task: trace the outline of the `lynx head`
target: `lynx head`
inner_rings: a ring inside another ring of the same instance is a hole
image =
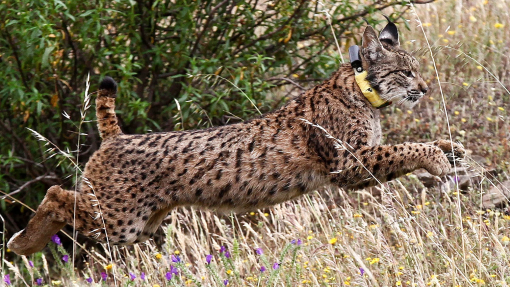
[[[371,85],[379,94],[385,100],[396,102],[405,106],[410,107],[414,106],[423,95],[429,90],[419,71],[419,63],[413,56],[400,48],[398,29],[395,24],[390,21],[377,37],[377,35],[373,27],[367,26],[363,34],[362,41],[361,55],[363,67],[367,72],[367,79]]]

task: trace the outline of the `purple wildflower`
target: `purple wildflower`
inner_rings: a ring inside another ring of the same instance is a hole
[[[69,256],[68,255],[64,255],[62,258],[62,260],[66,263],[68,263],[69,259]]]
[[[209,264],[210,264],[211,261],[213,257],[212,255],[207,255],[206,258],[206,263]]]
[[[292,241],[291,239],[291,244],[296,244],[296,240],[294,238]]]
[[[273,265],[273,269],[275,270],[279,269],[279,263],[275,262]]]
[[[360,267],[359,269],[361,277],[362,276],[363,276],[365,272],[365,270],[364,269]]]
[[[92,283],[93,281],[94,280],[90,277],[85,280],[89,283]]]
[[[39,286],[41,286],[43,282],[43,279],[42,278],[38,278],[37,280],[36,278],[36,284]]]
[[[33,262],[32,261],[28,261],[30,267],[33,268],[34,266]]]
[[[224,255],[225,255],[226,258],[230,258],[231,256],[229,252],[230,251],[225,251]]]
[[[170,268],[170,272],[173,274],[177,275],[178,273],[178,268],[175,267],[171,265]]]
[[[262,248],[257,248],[256,250],[256,254],[261,255],[263,254],[263,252]]]
[[[226,247],[225,246],[221,246],[220,249],[220,253],[222,253],[226,251]]]
[[[61,241],[57,234],[53,235],[51,238],[52,242],[53,242],[58,245],[61,245]]]
[[[10,275],[8,274],[7,273],[4,277],[4,283],[5,281],[6,285],[10,285],[12,284],[10,279]]]
[[[226,278],[223,282],[226,287],[229,283],[229,280],[227,279]]]
[[[130,278],[133,282],[136,278],[136,275],[135,274],[130,272],[129,274],[130,276]]]
[[[141,272],[140,278],[142,279],[140,280],[145,280],[146,278],[145,277],[145,273],[143,272]]]
[[[267,269],[263,266],[260,267],[260,272],[265,272],[266,270]]]
[[[180,257],[177,255],[173,255],[171,256],[172,262],[176,263],[180,263],[181,261]]]
[[[297,241],[297,245],[300,246],[302,243],[301,239],[298,239]]]
[[[171,273],[170,271],[166,273],[165,277],[167,280],[171,280],[172,278],[172,271]]]
[[[101,272],[101,276],[104,282],[105,281],[106,281],[108,277],[107,273],[105,272]]]

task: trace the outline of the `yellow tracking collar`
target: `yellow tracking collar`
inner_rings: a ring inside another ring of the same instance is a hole
[[[369,82],[366,79],[367,75],[367,71],[363,70],[362,72],[358,72],[355,68],[354,70],[355,74],[355,79],[359,87],[364,95],[369,101],[372,105],[374,107],[378,109],[385,107],[391,104],[391,102],[386,101],[381,98],[377,92],[371,87]]]

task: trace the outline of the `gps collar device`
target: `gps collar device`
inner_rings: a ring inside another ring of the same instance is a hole
[[[355,79],[357,84],[361,90],[363,94],[373,106],[378,109],[385,107],[391,104],[391,102],[382,99],[379,95],[377,91],[371,87],[369,82],[366,79],[367,75],[367,71],[363,69],[361,60],[360,55],[360,49],[358,45],[354,45],[349,48],[349,52],[350,62],[355,74]]]

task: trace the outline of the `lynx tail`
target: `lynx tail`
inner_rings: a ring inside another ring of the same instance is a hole
[[[117,83],[112,78],[107,76],[101,81],[99,88],[99,92],[98,96],[96,100],[96,113],[98,125],[99,132],[103,141],[113,138],[123,133],[118,125],[118,121],[115,112],[115,101],[117,89]]]

